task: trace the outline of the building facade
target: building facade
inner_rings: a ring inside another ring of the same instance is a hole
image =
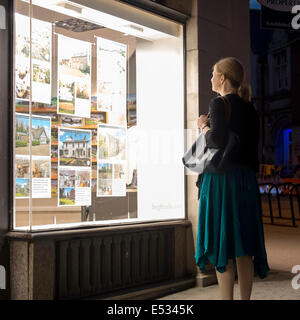
[[[262,136],[260,150],[261,157],[260,163],[266,167],[271,166],[272,172],[276,166],[280,171],[280,178],[300,178],[299,163],[299,105],[300,101],[298,91],[299,80],[296,60],[299,55],[299,37],[298,33],[290,30],[270,29],[261,29],[260,24],[260,10],[251,10],[252,53],[252,75],[253,101],[261,117],[261,130]],[[266,175],[271,176],[271,173]]]
[[[71,139],[63,142],[62,150],[62,156],[65,157],[87,158],[90,157],[89,147],[87,139],[81,140],[75,140]]]
[[[114,199],[96,196],[100,189],[92,193],[92,206],[83,205],[73,214],[73,208],[64,208],[49,200],[16,199],[12,174],[15,160],[13,154],[14,120],[10,110],[14,110],[15,94],[13,68],[14,62],[9,53],[14,47],[14,12],[25,14],[27,6],[21,1],[0,0],[0,5],[6,9],[7,27],[0,31],[1,48],[0,59],[4,67],[1,77],[1,102],[6,108],[1,109],[3,137],[1,144],[1,179],[6,182],[0,186],[2,203],[0,224],[1,230],[1,245],[0,264],[6,271],[6,287],[0,291],[1,299],[70,299],[97,295],[103,297],[110,295],[127,297],[151,298],[197,285],[205,286],[216,282],[214,270],[210,267],[205,274],[200,273],[194,260],[198,215],[196,176],[185,176],[182,168],[169,173],[167,167],[154,166],[146,162],[138,165],[136,172],[138,194],[131,188],[123,193],[122,184],[116,176],[112,183],[106,180],[107,187],[115,194]],[[210,2],[199,0],[182,1],[168,0],[158,2],[146,1],[100,1],[95,14],[104,18],[99,13],[126,12],[127,19],[133,23],[144,25],[144,30],[153,31],[158,25],[162,34],[156,33],[140,36],[141,29],[127,27],[123,34],[132,33],[137,35],[127,40],[129,65],[135,64],[135,72],[129,74],[128,94],[132,94],[131,90],[136,84],[137,112],[137,121],[144,129],[156,127],[159,131],[169,123],[176,123],[175,129],[179,130],[183,144],[184,130],[197,131],[197,117],[208,112],[209,101],[213,96],[210,82],[212,65],[219,59],[228,56],[234,56],[240,59],[245,66],[247,83],[250,77],[249,1],[231,0]],[[47,212],[58,224],[49,226],[45,221],[39,224],[36,219]],[[45,9],[33,7],[33,18],[48,20]],[[29,225],[18,226],[18,216],[28,214]],[[96,9],[87,1],[82,9],[75,5],[73,12]],[[116,42],[116,36],[109,35],[101,28],[96,32]],[[180,188],[173,198],[165,191]],[[69,192],[68,196],[76,199],[76,191],[63,190]],[[70,212],[77,224],[69,225]],[[183,148],[179,149],[177,156],[179,160]],[[131,52],[132,45],[136,46],[136,52]],[[154,71],[157,76],[149,81]],[[105,176],[114,176],[115,170]],[[168,132],[174,130],[172,126],[167,128]],[[53,146],[58,145],[53,136]],[[145,40],[152,36],[152,43]],[[175,173],[177,180],[171,180]],[[27,200],[30,209],[26,211]],[[150,159],[151,152],[145,158]],[[190,142],[185,140],[184,146]],[[65,35],[70,33],[60,31]],[[116,119],[112,116],[109,121]]]

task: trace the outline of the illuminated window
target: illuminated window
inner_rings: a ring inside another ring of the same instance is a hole
[[[133,7],[110,0],[88,1],[75,1],[39,0],[27,1],[15,0],[14,76],[15,88],[14,102],[15,184],[14,228],[31,230],[75,227],[83,225],[97,225],[172,219],[181,219],[185,217],[184,184],[184,170],[181,159],[184,151],[184,101],[183,26],[172,21]],[[82,221],[82,209],[89,207],[89,214],[86,221]]]

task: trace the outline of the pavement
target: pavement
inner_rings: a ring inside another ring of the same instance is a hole
[[[269,266],[271,270],[265,279],[254,278],[251,300],[300,300],[300,221],[296,221],[299,225],[297,228],[264,224],[265,243]],[[196,287],[163,297],[156,300],[220,300],[218,284],[203,288],[201,287]],[[234,290],[234,299],[240,300],[239,292],[238,281],[235,281]],[[296,274],[292,273],[292,267],[299,265],[298,278],[295,278]],[[293,280],[294,288],[292,284]]]
[[[272,270],[265,279],[254,278],[251,300],[300,300],[300,289],[293,289],[292,284],[292,278],[296,275],[286,272]],[[219,291],[218,285],[213,285],[204,288],[196,287],[157,299],[158,300],[220,300]],[[239,289],[237,281],[235,281],[234,290],[234,300],[240,300]]]

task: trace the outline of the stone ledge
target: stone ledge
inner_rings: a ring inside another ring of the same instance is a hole
[[[152,300],[156,299],[173,294],[177,292],[186,290],[195,287],[197,281],[193,278],[191,279],[184,279],[170,282],[166,283],[162,283],[155,286],[152,285],[140,287],[129,290],[125,290],[121,291],[108,295],[107,294],[103,295],[97,295],[97,296],[80,299],[81,300]]]
[[[161,228],[190,227],[191,223],[188,219],[177,219],[175,220],[153,221],[140,222],[119,224],[111,226],[85,226],[73,228],[65,229],[58,229],[52,230],[24,232],[15,230],[9,232],[5,235],[8,240],[15,240],[32,241],[36,239],[52,239],[59,240],[67,238],[71,238],[75,236],[79,238],[98,236],[101,234],[106,235],[110,233],[130,232],[134,232],[159,229]]]

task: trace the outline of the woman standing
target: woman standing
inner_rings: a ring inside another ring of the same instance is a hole
[[[199,214],[196,253],[196,263],[203,272],[209,260],[215,267],[222,300],[232,300],[235,276],[235,264],[237,268],[241,299],[250,299],[254,274],[254,270],[260,278],[264,278],[269,270],[264,241],[264,235],[256,174],[259,170],[258,157],[259,125],[259,119],[256,111],[250,102],[250,88],[243,83],[244,73],[243,67],[238,59],[229,57],[220,60],[214,65],[211,82],[213,91],[229,100],[231,107],[231,115],[229,121],[226,120],[226,107],[223,97],[212,98],[209,107],[210,118],[202,114],[198,120],[198,126],[205,136],[208,147],[220,148],[225,147],[229,128],[239,136],[240,142],[237,148],[230,154],[228,167],[225,172],[206,172],[201,175],[201,183],[199,187]]]

